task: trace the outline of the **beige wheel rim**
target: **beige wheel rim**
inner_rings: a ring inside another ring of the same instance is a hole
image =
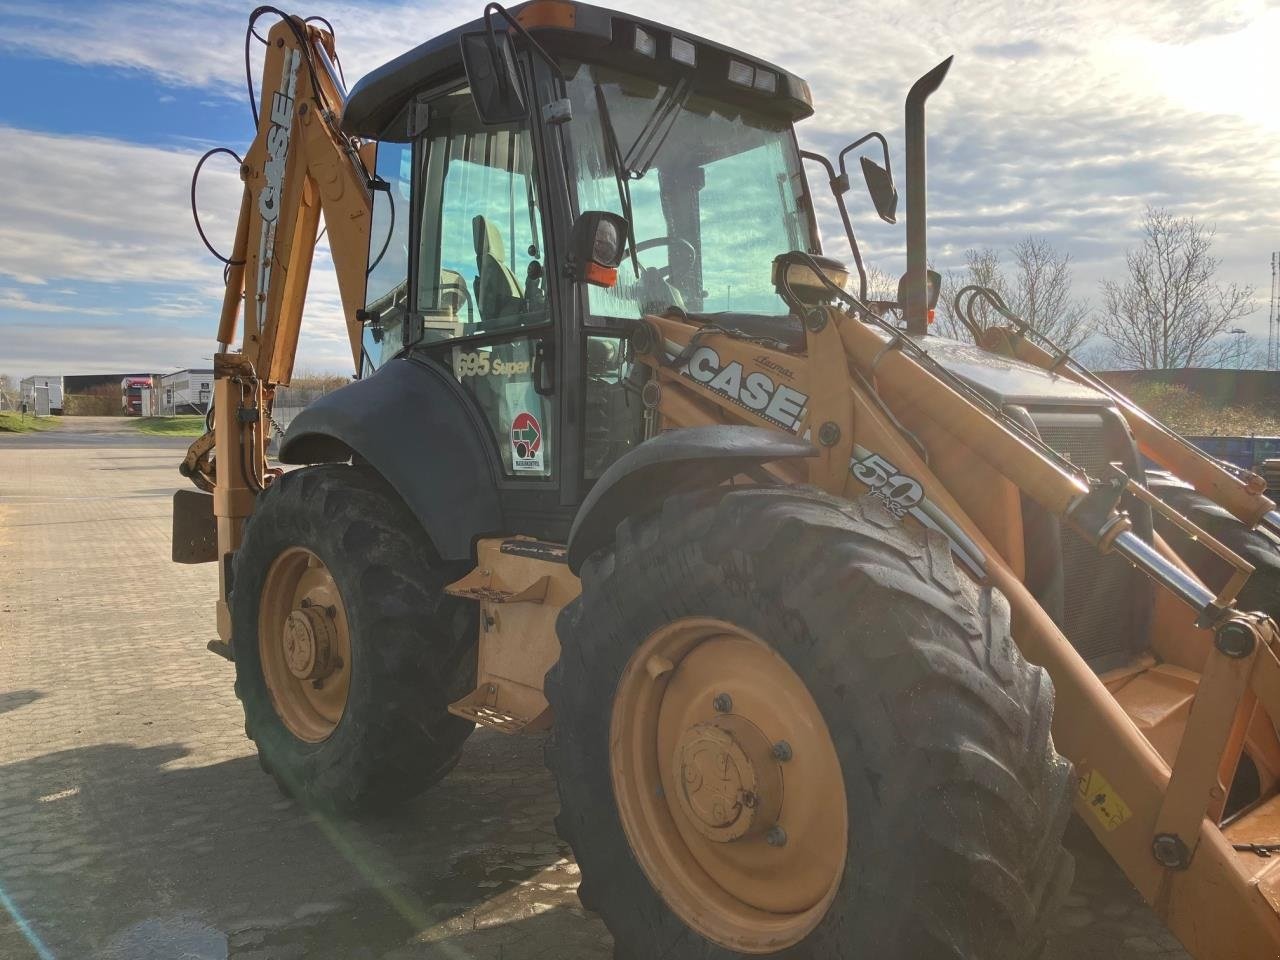
[[[841,767],[827,725],[802,679],[765,641],[730,622],[692,617],[674,622],[651,634],[631,658],[621,678],[612,711],[610,738],[612,781],[624,831],[648,880],[683,921],[713,942],[744,953],[769,953],[798,943],[817,926],[834,899],[844,872],[848,845],[848,813]]]
[[[277,715],[295,737],[307,742],[320,742],[330,736],[340,721],[347,702],[351,672],[351,644],[346,612],[336,583],[321,559],[304,547],[291,547],[276,557],[266,575],[260,599],[258,625],[259,652],[264,679]]]

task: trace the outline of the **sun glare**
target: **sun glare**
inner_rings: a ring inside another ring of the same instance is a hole
[[[1160,43],[1135,35],[1116,38],[1107,55],[1126,65],[1123,72],[1137,85],[1150,88],[1174,100],[1180,108],[1202,113],[1237,116],[1270,131],[1280,130],[1280,109],[1276,108],[1278,95],[1273,80],[1275,51],[1280,44],[1280,10],[1274,9],[1260,13],[1239,31],[1188,39],[1183,43]]]

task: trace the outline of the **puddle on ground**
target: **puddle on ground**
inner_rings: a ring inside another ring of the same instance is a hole
[[[227,934],[196,918],[188,916],[176,916],[168,918],[148,918],[118,932],[96,956],[100,960],[229,960],[229,944]]]

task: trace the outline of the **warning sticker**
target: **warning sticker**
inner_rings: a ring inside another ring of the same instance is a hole
[[[514,471],[542,473],[544,464],[542,431],[538,420],[531,412],[523,411],[516,415],[511,426],[512,466]]]
[[[1078,793],[1106,831],[1110,832],[1120,826],[1131,817],[1131,811],[1102,774],[1096,770],[1090,770],[1077,780]]]

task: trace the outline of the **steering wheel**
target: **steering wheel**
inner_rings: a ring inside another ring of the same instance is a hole
[[[636,244],[635,249],[637,256],[645,250],[664,245],[669,248],[667,265],[658,271],[659,275],[665,280],[669,280],[671,272],[670,257],[670,248],[681,246],[687,250],[690,264],[696,263],[697,257],[697,252],[693,245],[685,239],[668,236],[663,236],[646,240]]]

